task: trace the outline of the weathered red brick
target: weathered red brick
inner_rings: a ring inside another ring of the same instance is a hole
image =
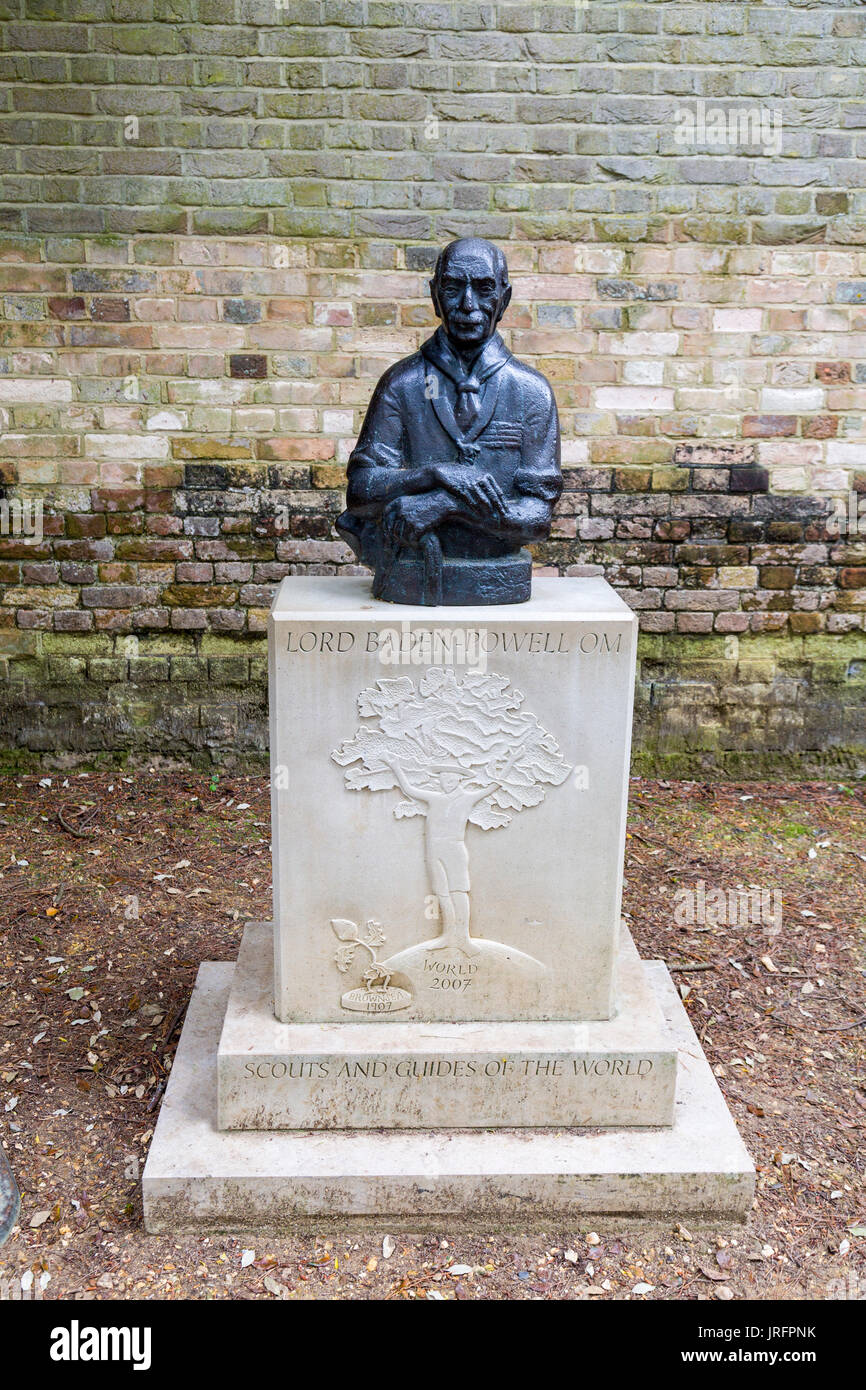
[[[85,318],[87,313],[86,302],[82,296],[53,296],[48,298],[47,303],[49,316],[63,320],[75,320]]]
[[[130,318],[130,309],[129,300],[114,296],[103,297],[93,296],[90,306],[91,317],[94,321],[105,322],[128,322]]]
[[[760,570],[760,587],[764,589],[785,590],[792,588],[796,581],[796,568],[789,566],[762,566]]]
[[[730,472],[730,492],[735,493],[766,493],[769,488],[769,473],[766,468],[758,467],[733,467]]]
[[[67,513],[66,518],[66,534],[71,537],[103,537],[106,532],[106,519],[104,513]]]
[[[335,456],[335,445],[332,439],[311,436],[298,438],[280,437],[258,440],[256,452],[259,459],[268,460],[327,461]]]
[[[267,377],[267,359],[264,355],[254,354],[231,354],[230,359],[230,375],[234,378],[248,379],[263,378]]]
[[[843,361],[821,362],[816,364],[815,375],[817,379],[828,385],[839,384],[850,382],[851,376],[850,363]]]
[[[790,436],[796,435],[797,421],[795,416],[770,415],[760,415],[758,416],[744,416],[742,422],[742,433],[744,437],[755,438],[764,438]]]
[[[125,608],[135,608],[145,600],[145,591],[142,587],[131,585],[96,585],[83,587],[81,591],[81,601],[85,607],[102,609]]]
[[[803,613],[790,613],[789,622],[791,632],[799,635],[812,634],[822,631],[824,626],[824,614],[817,612],[807,612]]]
[[[807,417],[802,420],[802,433],[805,438],[824,439],[835,437],[838,430],[839,420],[838,416],[821,415],[813,417]]]

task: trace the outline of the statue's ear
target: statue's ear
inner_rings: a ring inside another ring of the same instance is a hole
[[[497,323],[504,314],[510,302],[512,295],[512,287],[510,283],[505,288],[502,295],[500,306],[497,317]]]
[[[437,284],[436,279],[431,279],[429,282],[429,288],[432,303],[438,317],[441,319],[442,315],[438,299]]]

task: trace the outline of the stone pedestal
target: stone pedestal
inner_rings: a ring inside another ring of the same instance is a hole
[[[329,1218],[421,1229],[428,1220],[533,1225],[583,1214],[744,1216],[752,1197],[753,1169],[662,963],[643,964],[619,921],[637,620],[601,580],[538,580],[529,604],[476,609],[397,607],[372,600],[366,579],[300,578],[284,580],[271,612],[270,638],[274,921],[247,927],[237,967],[203,965],[143,1178],[148,1230],[292,1227]]]
[[[539,579],[525,605],[442,610],[371,601],[368,580],[321,577],[284,580],[272,609],[269,630],[276,1013],[283,1022],[347,1022],[355,1013],[395,1021],[579,1020],[611,1018],[614,1000],[637,626],[635,616],[603,580]],[[448,911],[468,920],[472,950],[449,946]],[[383,970],[369,989],[363,975],[378,962]]]

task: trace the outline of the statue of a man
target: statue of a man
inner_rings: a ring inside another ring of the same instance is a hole
[[[396,603],[462,605],[524,602],[531,596],[531,555],[524,547],[548,537],[553,507],[562,489],[558,416],[552,389],[542,374],[513,358],[495,331],[512,295],[504,253],[485,240],[463,239],[447,245],[439,256],[430,286],[433,305],[442,323],[418,352],[396,363],[378,382],[348,468],[347,507],[336,527],[361,561],[374,570],[374,596]]]

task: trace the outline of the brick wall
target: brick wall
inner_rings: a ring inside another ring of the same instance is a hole
[[[683,773],[850,770],[862,762],[866,671],[866,522],[855,510],[866,485],[866,12],[863,7],[693,3],[482,5],[182,0],[0,0],[0,465],[5,498],[43,501],[43,539],[0,534],[2,739],[9,756],[122,753],[232,759],[265,750],[264,615],[282,575],[347,568],[351,557],[332,532],[349,451],[376,377],[427,336],[434,322],[425,289],[436,245],[475,230],[506,248],[516,293],[505,337],[553,381],[562,414],[566,489],[538,565],[567,574],[604,573],[641,616],[635,764]]]

